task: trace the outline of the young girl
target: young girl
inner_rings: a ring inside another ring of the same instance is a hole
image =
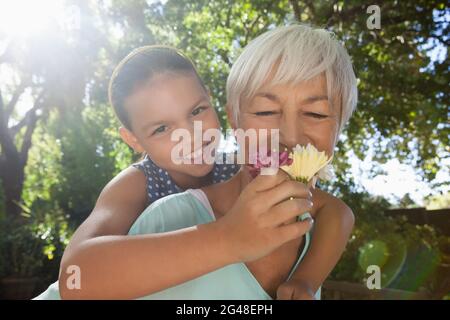
[[[193,121],[201,121],[203,131],[212,128],[219,129],[219,122],[206,88],[191,61],[179,51],[171,47],[156,45],[138,48],[122,60],[113,73],[110,83],[109,92],[110,102],[123,126],[119,129],[122,139],[137,152],[146,154],[143,160],[124,170],[111,181],[107,185],[101,193],[93,211],[86,221],[78,228],[65,251],[62,261],[61,276],[66,277],[66,261],[75,261],[74,264],[81,265],[85,281],[89,281],[90,275],[94,278],[102,264],[109,267],[127,268],[130,260],[125,258],[128,252],[131,257],[134,253],[129,237],[124,236],[138,216],[149,204],[164,196],[180,192],[188,188],[194,188],[226,180],[239,170],[239,166],[232,164],[197,164],[175,165],[171,159],[171,150],[176,142],[170,140],[171,132],[179,128],[187,129],[192,132]],[[59,298],[58,291],[54,290],[51,298]],[[56,289],[57,282],[51,288]]]
[[[157,187],[153,175],[146,179],[137,168],[128,168],[111,182],[103,191],[92,214],[76,232],[64,255],[61,267],[59,287],[63,298],[135,298],[166,289],[210,273],[234,262],[249,262],[248,267],[240,270],[247,273],[247,280],[259,271],[249,265],[288,243],[290,250],[301,247],[302,242],[297,241],[309,230],[309,222],[296,222],[286,228],[272,226],[262,232],[258,223],[248,217],[248,213],[257,216],[267,216],[266,223],[280,224],[279,212],[284,205],[282,218],[288,220],[309,210],[302,200],[312,198],[308,191],[298,183],[287,181],[286,176],[281,173],[273,177],[260,176],[249,183],[245,181],[245,173],[234,180],[232,188],[220,189],[222,195],[214,193],[208,194],[210,204],[223,217],[210,223],[197,225],[205,220],[196,220],[191,214],[197,212],[199,217],[205,218],[205,207],[191,198],[173,211],[170,204],[166,208],[162,204],[169,204],[186,197],[186,193],[162,199],[156,202],[130,232],[143,235],[124,236],[147,203],[147,192]],[[203,130],[214,127],[207,112],[212,111],[210,105],[197,109],[198,103],[206,93],[197,74],[178,67],[168,68],[160,63],[147,69],[142,63],[135,67],[136,71],[148,70],[121,82],[130,90],[121,95],[123,116],[117,112],[126,129],[121,129],[122,138],[137,151],[146,151],[156,167],[150,171],[158,176],[166,169],[168,177],[181,189],[197,188],[210,182],[218,165],[187,165],[175,166],[170,160],[170,150],[173,145],[168,137],[172,129],[187,127],[195,116],[203,122]],[[309,251],[304,255],[309,246],[305,244],[300,258],[274,267],[285,271],[286,267],[296,267],[302,258],[302,265],[291,270],[292,278],[281,277],[282,281],[277,283],[277,293],[258,295],[250,297],[311,298],[334,266],[343,250],[351,225],[351,211],[342,203],[326,196],[319,189],[313,192],[314,204],[311,214],[316,217],[315,235]],[[81,289],[70,289],[66,282],[72,274],[67,271],[72,264],[80,267]],[[162,221],[161,229],[150,234],[151,228],[140,228],[149,216],[148,212],[160,212],[150,215]],[[39,298],[58,298],[57,283]],[[302,142],[285,131],[286,138],[297,143]],[[187,218],[189,223],[180,229],[176,219],[182,222]],[[154,193],[154,197],[168,195],[168,191]],[[282,199],[299,198],[286,204]],[[224,167],[220,172],[228,172],[231,168]],[[110,87],[113,99],[114,84]],[[311,266],[320,273],[311,272]],[[218,207],[222,199],[224,207]],[[266,205],[260,205],[257,200]]]

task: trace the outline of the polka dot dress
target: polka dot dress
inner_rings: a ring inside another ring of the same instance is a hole
[[[153,202],[160,198],[164,197],[168,195],[183,192],[184,190],[177,186],[169,175],[167,171],[159,167],[146,155],[144,159],[132,165],[143,172],[147,179],[147,190],[149,202]],[[217,183],[225,181],[232,177],[240,169],[239,165],[225,163],[221,164],[216,163],[213,168],[213,183]]]

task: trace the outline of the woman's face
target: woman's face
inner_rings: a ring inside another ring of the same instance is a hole
[[[324,74],[296,85],[265,85],[259,89],[253,97],[242,103],[237,126],[245,130],[252,128],[258,130],[267,128],[270,135],[270,129],[279,129],[279,151],[286,149],[290,150],[298,144],[306,146],[309,142],[320,151],[325,151],[328,156],[332,156],[337,136],[339,124],[339,111],[332,107],[329,102],[327,93],[326,80]]]
[[[194,121],[200,121],[202,125],[202,131],[212,128],[219,128],[220,125],[215,110],[211,105],[209,96],[194,74],[177,74],[158,75],[135,91],[125,102],[125,106],[129,115],[132,128],[132,135],[138,142],[137,146],[147,153],[156,165],[166,170],[172,175],[181,174],[187,176],[202,177],[208,174],[212,169],[213,165],[204,163],[198,164],[176,164],[176,160],[172,158],[172,150],[180,141],[172,141],[171,136],[175,129],[185,129],[190,133],[191,141],[191,151],[194,152]],[[196,147],[205,148],[210,142],[204,141],[199,143]]]

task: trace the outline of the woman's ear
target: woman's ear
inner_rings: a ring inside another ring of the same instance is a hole
[[[129,130],[123,127],[120,127],[119,130],[120,135],[123,141],[135,151],[138,153],[140,153],[144,152],[144,150],[133,133]]]

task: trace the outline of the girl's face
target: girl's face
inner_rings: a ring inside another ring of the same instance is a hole
[[[290,150],[298,144],[306,146],[309,142],[320,151],[325,151],[328,156],[332,156],[338,132],[339,120],[339,112],[329,104],[326,83],[324,74],[307,81],[302,82],[297,85],[265,85],[257,91],[255,95],[247,101],[243,101],[239,116],[239,127],[245,130],[252,128],[257,130],[267,128],[270,135],[270,129],[279,129],[280,152],[286,148]]]
[[[204,177],[213,169],[213,164],[175,164],[171,156],[173,147],[177,145],[180,141],[171,141],[171,133],[177,129],[185,129],[190,132],[191,140],[191,152],[195,151],[194,146],[194,121],[202,121],[202,131],[212,128],[218,129],[220,125],[215,111],[211,105],[209,96],[198,80],[195,74],[185,73],[168,74],[170,73],[156,76],[140,87],[125,101],[125,107],[128,113],[132,129],[132,133],[125,129],[127,137],[122,136],[138,152],[146,152],[156,165],[168,171],[174,179],[183,181],[190,177]],[[202,148],[206,147],[210,142],[204,140]]]

